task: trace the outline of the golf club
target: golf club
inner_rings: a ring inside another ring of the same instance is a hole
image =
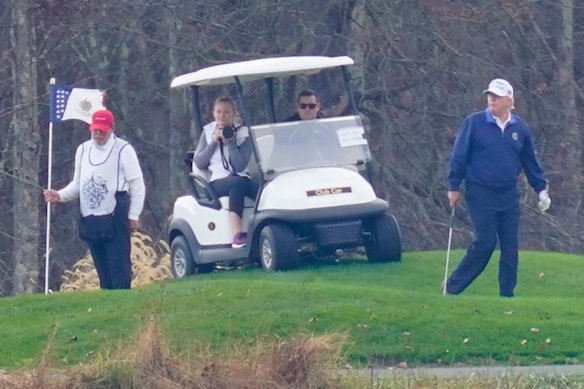
[[[447,282],[448,272],[449,262],[451,247],[453,228],[453,221],[455,213],[455,206],[452,206],[450,218],[449,234],[448,241],[446,260],[444,277],[443,284],[443,295],[446,295]]]

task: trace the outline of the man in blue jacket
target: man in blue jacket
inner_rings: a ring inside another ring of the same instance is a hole
[[[551,203],[542,169],[535,150],[530,129],[522,119],[511,112],[514,107],[514,90],[508,81],[501,79],[494,79],[483,93],[486,94],[488,106],[486,110],[470,114],[463,122],[459,130],[452,153],[450,163],[448,200],[452,208],[461,200],[460,188],[463,180],[465,184],[465,198],[474,229],[474,239],[465,256],[447,281],[446,290],[448,294],[460,294],[484,270],[497,244],[498,238],[501,253],[499,263],[499,291],[501,296],[513,297],[517,279],[518,253],[518,232],[520,213],[518,178],[523,169],[530,185],[539,196],[538,208],[545,213]]]

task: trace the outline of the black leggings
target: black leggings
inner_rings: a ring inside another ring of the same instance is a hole
[[[229,176],[212,182],[210,184],[218,197],[229,196],[229,210],[236,213],[240,217],[242,217],[244,205],[244,200],[245,196],[255,199],[258,188],[256,184],[247,177],[237,176]]]

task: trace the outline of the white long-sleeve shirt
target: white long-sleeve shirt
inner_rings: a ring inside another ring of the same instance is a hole
[[[145,187],[142,173],[136,153],[132,146],[125,141],[112,135],[104,145],[99,145],[92,140],[86,141],[77,148],[75,159],[75,171],[73,179],[67,186],[58,191],[60,198],[60,202],[67,202],[80,198],[80,208],[82,216],[95,215],[100,215],[112,213],[115,207],[115,191],[127,191],[130,199],[129,212],[129,220],[138,220],[143,208],[145,196]]]

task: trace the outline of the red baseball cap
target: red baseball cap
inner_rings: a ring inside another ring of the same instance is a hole
[[[92,118],[92,122],[89,128],[91,130],[96,130],[100,131],[105,132],[109,131],[112,127],[114,123],[114,116],[112,112],[106,109],[104,110],[99,110],[93,113]]]

